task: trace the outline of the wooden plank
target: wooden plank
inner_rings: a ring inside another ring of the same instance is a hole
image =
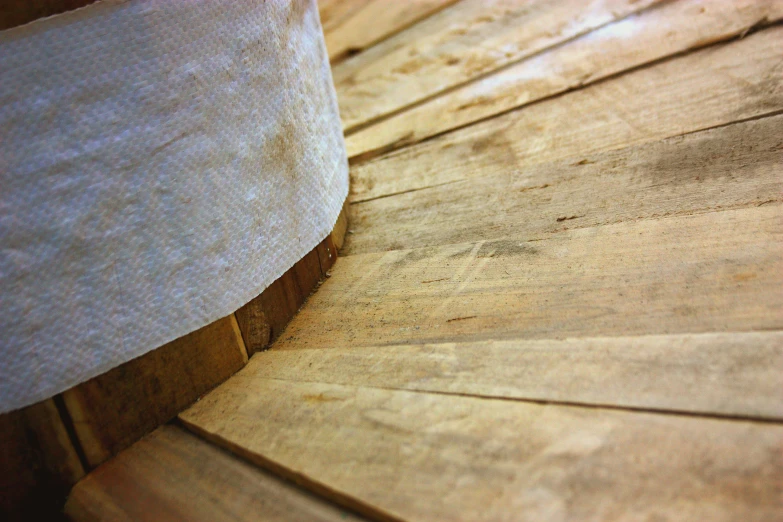
[[[47,520],[56,520],[69,490],[84,474],[84,469],[53,399],[49,399],[0,416],[0,504],[0,519],[8,521]]]
[[[73,521],[198,521],[211,522],[221,520],[250,521],[354,521],[362,519],[238,459],[174,426],[163,426],[90,474],[74,488],[66,506],[66,513]]]
[[[337,250],[342,249],[344,242],[348,226],[348,213],[350,204],[346,200],[339,215],[330,237]]]
[[[189,428],[254,462],[273,469],[368,515],[394,520],[552,520],[771,520],[783,517],[783,465],[779,448],[783,447],[783,425],[552,405],[315,383],[296,383],[259,378],[249,367],[179,416]]]
[[[363,347],[346,345],[325,350],[270,350],[249,363],[248,371],[261,378],[302,382],[312,382],[491,397],[693,413],[776,420],[783,420],[783,343],[783,332],[746,332],[599,338],[488,341]]]
[[[343,128],[347,131],[502,67],[645,8],[657,0],[530,0],[463,0],[358,55],[335,66],[333,70]]]
[[[325,40],[330,59],[333,62],[352,56],[373,45],[399,32],[455,2],[457,0],[370,0],[360,9],[356,10],[336,28],[325,32]]]
[[[527,339],[689,333],[778,329],[783,328],[783,205],[773,203],[759,207],[568,230],[539,241],[504,240],[469,243],[342,257],[327,280],[292,322],[275,347],[282,349],[294,349],[499,339]]]
[[[0,5],[0,30],[4,30],[31,22],[40,18],[51,16],[88,5],[97,0],[4,0]]]
[[[325,34],[337,29],[358,10],[362,8],[372,0],[318,0],[318,7],[322,28]]]
[[[783,201],[783,163],[781,157],[780,137],[783,133],[783,114],[607,152],[583,155],[579,158],[519,168],[470,173],[470,179],[352,205],[352,231],[343,253],[351,254],[453,243],[510,238],[529,240],[544,238],[563,230],[663,216],[682,215]]]
[[[202,395],[243,367],[248,360],[235,318],[231,315],[176,340],[64,392],[63,397],[88,464],[94,467],[169,420]]]
[[[684,0],[660,4],[598,29],[575,40],[476,80],[396,115],[380,123],[345,137],[349,157],[364,160],[386,151],[490,117],[562,92],[589,84],[624,71],[662,58],[741,35],[761,23],[772,23],[783,18],[783,1],[740,0],[731,2],[705,2],[701,0]]]
[[[474,179],[498,171],[512,173],[524,167],[573,157],[577,162],[587,155],[714,127],[783,110],[783,87],[780,58],[783,28],[776,26],[731,43],[710,48],[648,67],[494,118],[353,167],[351,171],[351,201],[356,202],[470,178]]]

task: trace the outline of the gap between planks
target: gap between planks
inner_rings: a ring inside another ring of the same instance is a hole
[[[474,78],[578,35],[586,33],[611,21],[645,8],[656,0],[607,0],[551,2],[546,1],[518,2],[463,0],[390,39],[334,67],[333,74],[344,130],[349,132],[352,128],[419,100],[436,94],[447,88]]]
[[[267,467],[335,500],[382,519],[453,520],[534,520],[651,518],[656,515],[672,520],[762,520],[780,514],[779,488],[782,468],[776,463],[783,433],[780,425],[622,411],[535,404],[350,386],[272,381],[243,372],[179,416],[189,429],[261,466]]]
[[[777,393],[783,386],[783,332],[767,331],[639,336],[635,337],[548,339],[527,340],[519,339],[380,346],[335,346],[328,349],[270,350],[249,363],[247,371],[260,378],[299,382],[347,385],[581,406],[774,422],[783,422],[783,404]]]
[[[742,37],[778,22],[783,15],[783,4],[750,1],[736,2],[717,2],[706,6],[699,0],[683,0],[658,4],[610,23],[589,33],[557,45],[528,58],[515,62],[428,99],[415,103],[347,136],[346,145],[351,164],[360,164],[376,157],[507,113],[525,106],[642,68],[738,37]]]
[[[779,43],[783,34],[783,27],[775,26],[737,41],[701,50],[577,90],[415,145],[355,166],[351,170],[351,202],[461,179],[472,179],[501,169],[509,171],[556,160],[602,152],[700,130],[779,111],[783,108],[783,84],[780,80]]]
[[[602,225],[741,208],[783,201],[783,168],[779,136],[783,131],[783,114],[759,117],[714,128],[600,153],[526,167],[475,173],[469,179],[455,180],[429,187],[355,204],[351,210],[352,230],[343,254],[351,255],[484,240],[517,239],[528,241],[546,238],[563,231]]]

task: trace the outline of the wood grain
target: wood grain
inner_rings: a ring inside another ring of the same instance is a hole
[[[783,403],[779,392],[783,387],[783,332],[747,332],[640,336],[632,337],[488,341],[382,346],[340,346],[327,349],[271,350],[251,361],[247,370],[257,377],[298,382],[313,382],[502,398],[612,406],[616,407],[776,420],[783,420]]]
[[[524,167],[569,158],[577,162],[587,155],[706,129],[783,110],[783,66],[780,55],[783,27],[776,26],[731,43],[713,47],[648,67],[544,101],[401,150],[351,169],[351,201],[356,202],[481,176],[500,171],[511,173]]]
[[[0,505],[0,519],[7,521],[48,520],[57,520],[58,514],[69,490],[84,474],[84,469],[53,399],[49,399],[0,416]]]
[[[333,63],[347,57],[354,55],[371,46],[397,33],[455,2],[457,0],[370,0],[361,8],[353,11],[351,16],[344,20],[335,28],[325,31],[325,40],[330,59]]]
[[[526,339],[688,333],[780,329],[783,325],[783,206],[774,203],[759,207],[568,230],[537,241],[515,239],[467,243],[342,257],[328,280],[294,319],[276,345],[280,349],[320,348],[513,338]]]
[[[335,244],[335,240],[343,241],[347,225],[346,213],[344,209],[339,216],[333,232],[293,266],[255,298],[236,311],[235,315],[249,356],[265,349],[278,338],[306,300],[318,287],[336,261],[338,248]]]
[[[225,380],[241,368],[248,360],[236,321],[231,315],[126,363],[62,393],[80,443],[90,467],[96,466],[170,419],[209,390]]]
[[[585,154],[579,158],[536,165],[465,173],[466,179],[448,184],[353,205],[351,213],[352,231],[344,250],[345,255],[453,243],[510,238],[528,240],[545,238],[564,230],[657,217],[690,214],[783,201],[783,170],[781,136],[783,132],[783,116],[779,115],[596,154]]]
[[[529,56],[651,5],[656,0],[531,0],[463,0],[358,55],[335,66],[333,72],[344,129],[348,131],[360,125],[478,77],[505,65]]]
[[[381,123],[348,135],[346,139],[347,154],[355,161],[368,159],[378,154],[463,126],[571,89],[578,88],[650,62],[740,35],[761,23],[772,23],[783,18],[783,1],[742,0],[730,2],[706,2],[702,0],[682,0],[660,4],[605,26],[576,39],[471,82],[391,117]]]
[[[190,429],[260,465],[268,467],[371,516],[388,520],[519,520],[552,521],[575,520],[773,520],[783,515],[783,464],[779,450],[783,444],[783,425],[551,405],[316,383],[296,383],[258,378],[249,367],[179,416]]]
[[[354,521],[362,519],[236,458],[174,426],[163,426],[93,472],[75,487],[64,510],[72,520],[82,522],[107,520],[120,521],[198,521],[211,522],[221,520],[248,521]]]

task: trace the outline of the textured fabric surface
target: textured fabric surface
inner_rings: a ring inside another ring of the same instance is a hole
[[[0,413],[40,401],[235,311],[256,296],[331,232],[348,190],[347,162],[334,92],[315,1],[259,0],[135,0],[128,2],[103,2],[0,33],[0,396]]]

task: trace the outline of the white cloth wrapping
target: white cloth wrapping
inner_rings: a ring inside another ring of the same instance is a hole
[[[134,0],[127,2],[106,1],[0,33],[0,413],[45,399],[235,311],[262,291],[330,233],[348,192],[347,161],[330,71],[315,0]]]

